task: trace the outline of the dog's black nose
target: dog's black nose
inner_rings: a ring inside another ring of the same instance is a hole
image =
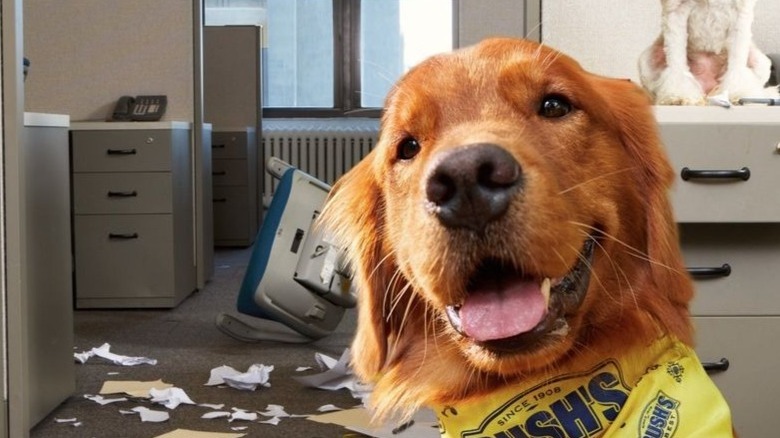
[[[469,228],[476,231],[482,231],[487,224],[503,215],[509,206],[512,196],[523,184],[521,166],[508,151],[498,145],[486,143],[468,145],[446,152],[444,156],[435,161],[426,183],[426,195],[434,213],[445,226],[453,228]]]

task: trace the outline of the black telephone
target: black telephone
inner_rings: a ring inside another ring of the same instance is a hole
[[[165,112],[167,105],[167,96],[163,95],[146,95],[144,96],[122,96],[117,102],[112,115],[112,120],[117,121],[159,121]]]

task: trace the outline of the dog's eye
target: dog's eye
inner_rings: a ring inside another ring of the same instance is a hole
[[[415,157],[419,152],[421,148],[418,141],[415,139],[410,137],[403,140],[399,145],[397,151],[397,158],[401,160],[409,160]]]
[[[572,105],[566,97],[555,94],[546,95],[542,100],[539,110],[539,115],[548,118],[558,118],[568,115],[572,110]]]

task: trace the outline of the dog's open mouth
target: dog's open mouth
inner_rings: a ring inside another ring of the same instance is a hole
[[[469,281],[467,298],[460,304],[447,306],[446,310],[450,323],[456,331],[473,342],[489,350],[499,352],[518,352],[534,348],[545,335],[559,332],[563,335],[569,329],[565,317],[579,308],[588,288],[595,243],[592,236],[586,240],[577,262],[565,276],[556,278],[543,278],[531,277],[517,269],[493,259],[485,261]]]

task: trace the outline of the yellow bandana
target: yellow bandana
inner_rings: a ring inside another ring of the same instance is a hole
[[[693,350],[680,342],[669,338],[663,338],[646,348],[637,349],[623,358],[606,360],[590,366],[584,365],[583,371],[507,388],[495,393],[454,406],[436,406],[442,437],[477,438],[530,438],[534,437],[577,438],[605,437],[614,438],[647,438],[732,437],[731,415],[725,400],[707,375]]]

